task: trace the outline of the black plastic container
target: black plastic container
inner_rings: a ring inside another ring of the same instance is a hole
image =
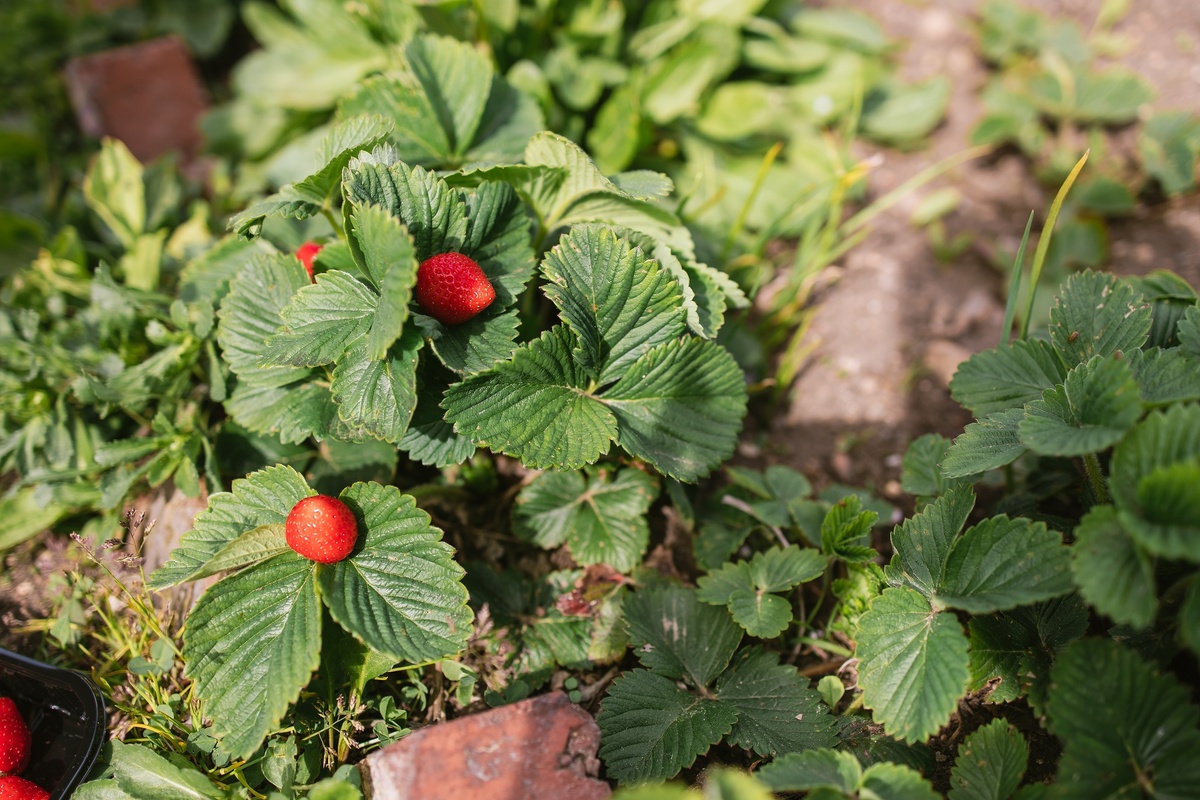
[[[54,800],[66,800],[86,778],[101,751],[106,738],[106,712],[103,697],[90,679],[79,673],[54,667],[0,648],[0,695],[12,698],[21,712],[32,735],[31,760],[22,776],[46,789]]]

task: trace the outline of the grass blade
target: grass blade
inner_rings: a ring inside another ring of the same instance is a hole
[[[1021,285],[1025,252],[1034,219],[1034,212],[1031,210],[1014,263],[1008,289],[1005,314],[1000,337],[1001,342],[1007,341],[1010,337]]]
[[[1053,202],[1045,225],[1040,236],[1032,265],[1027,305],[1021,327],[1020,339],[1027,338],[1029,325],[1032,318],[1037,285],[1040,278],[1040,273],[1046,257],[1056,221],[1066,197],[1086,162],[1090,153],[1090,148],[1082,156],[1065,180]]]

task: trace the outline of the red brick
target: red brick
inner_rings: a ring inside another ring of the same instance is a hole
[[[71,101],[81,128],[86,134],[97,138],[109,136],[122,140],[139,160],[147,162],[172,151],[180,153],[186,163],[198,154],[201,144],[200,119],[207,107],[207,99],[197,71],[183,40],[175,35],[73,59],[65,67],[65,77]]]
[[[422,729],[367,757],[362,771],[367,800],[542,800],[604,800],[612,794],[608,784],[595,778],[600,766],[596,755],[601,735],[592,717],[559,691]]]

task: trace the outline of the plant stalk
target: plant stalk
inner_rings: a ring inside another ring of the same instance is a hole
[[[1083,456],[1085,470],[1098,506],[1108,504],[1111,500],[1106,481],[1101,468],[1098,456],[1094,453],[1090,453]]]

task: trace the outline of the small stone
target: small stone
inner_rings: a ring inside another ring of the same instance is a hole
[[[612,794],[608,784],[597,779],[600,733],[590,714],[571,703],[565,693],[559,691],[422,729],[368,756],[362,768],[366,800],[460,800],[467,798],[569,798],[573,800],[605,800]]]
[[[961,363],[972,355],[971,351],[954,342],[942,339],[938,339],[928,343],[923,359],[924,365],[937,379],[942,387],[948,387],[950,382]]]
[[[183,40],[175,35],[72,59],[64,68],[68,92],[80,126],[84,133],[95,138],[110,136],[121,140],[141,162],[149,162],[169,152],[178,152],[187,163],[198,155],[202,142],[199,121],[207,107],[207,99],[199,75]]]

